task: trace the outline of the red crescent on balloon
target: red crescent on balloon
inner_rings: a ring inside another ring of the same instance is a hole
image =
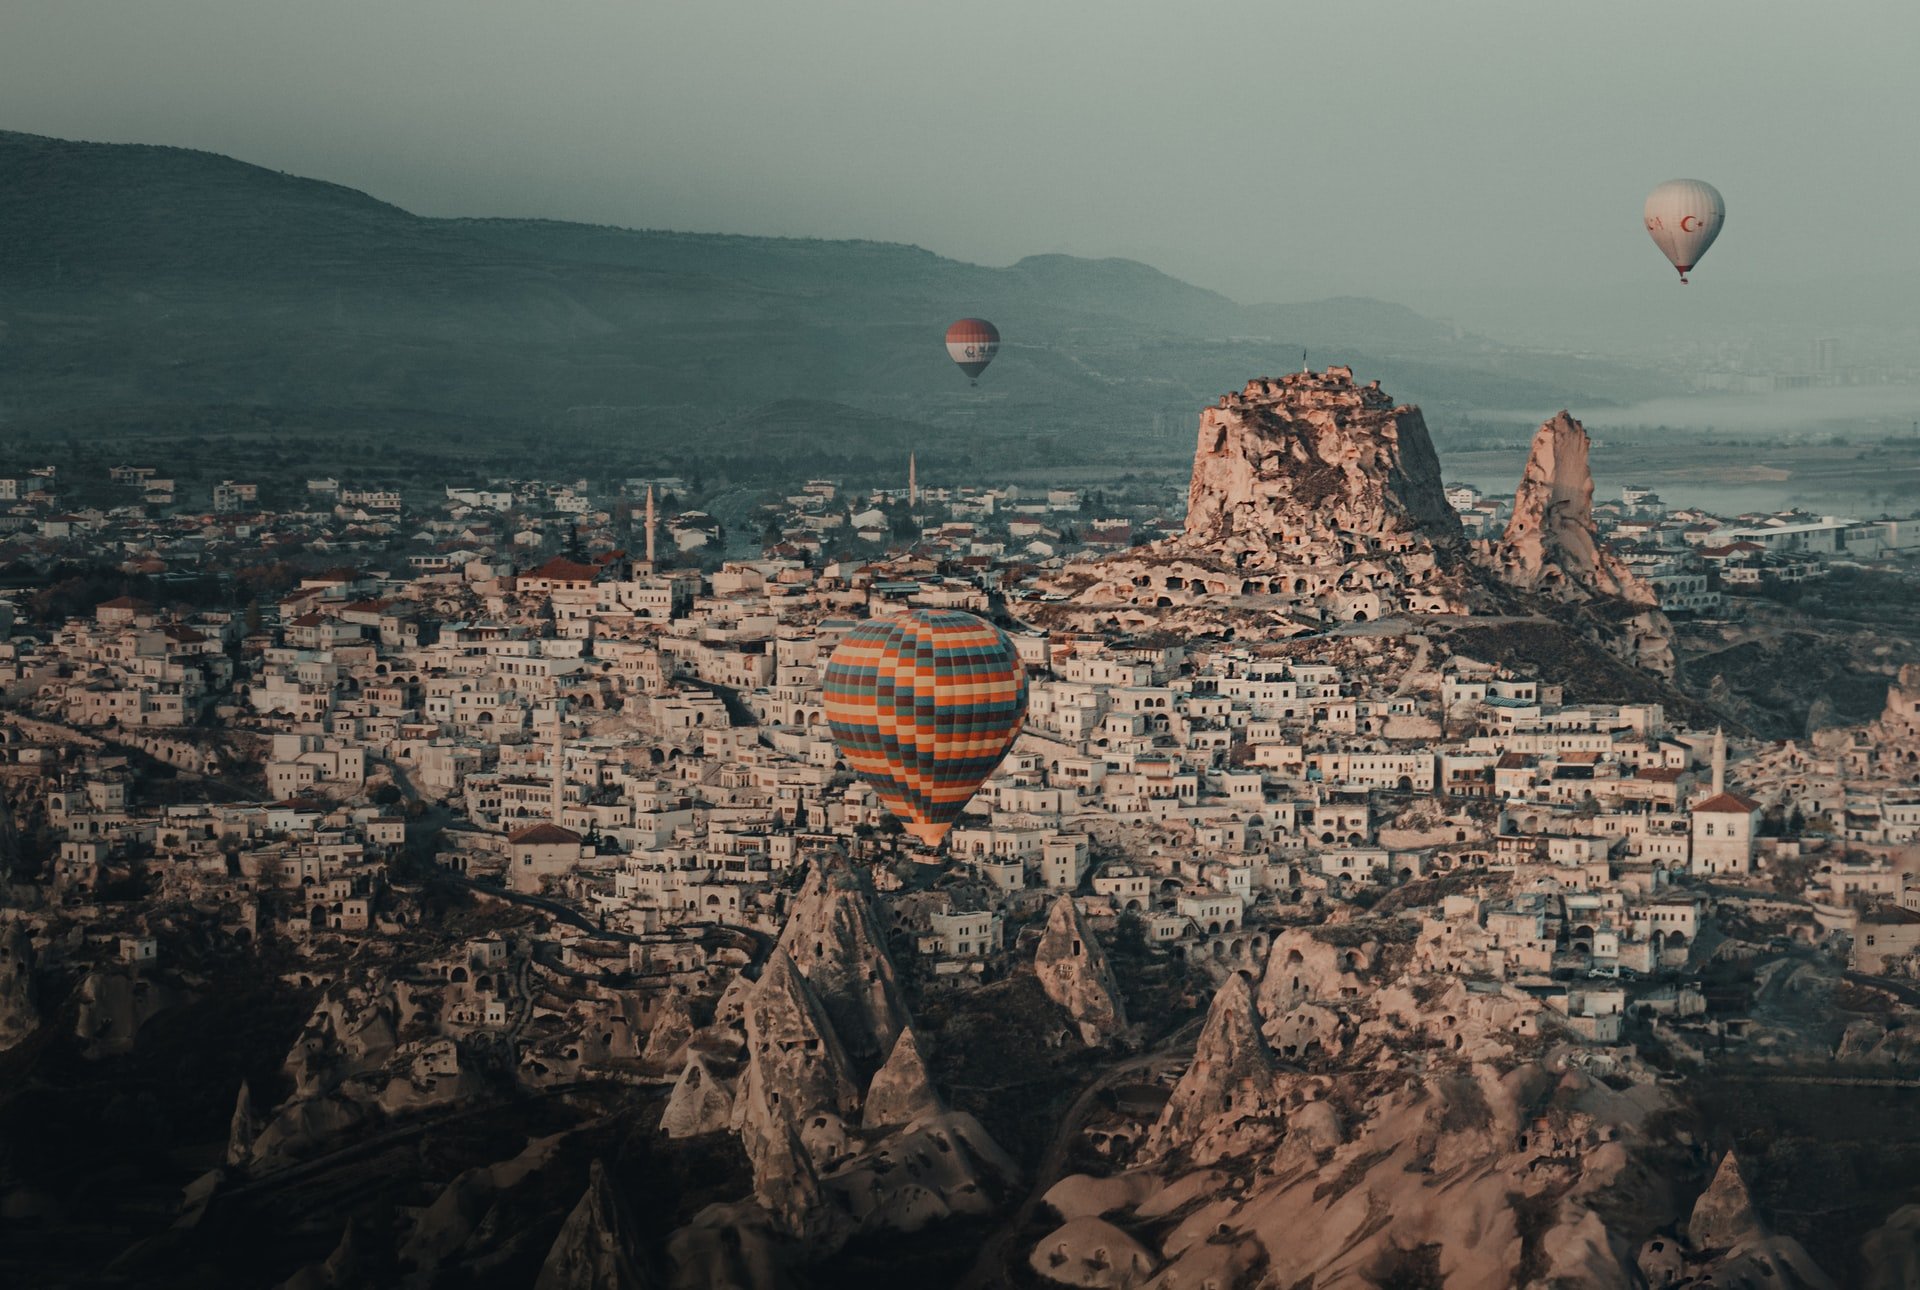
[[[1682,231],[1689,232],[1694,231],[1691,226],[1691,222],[1696,222],[1699,217],[1687,215],[1682,217],[1680,226]]]

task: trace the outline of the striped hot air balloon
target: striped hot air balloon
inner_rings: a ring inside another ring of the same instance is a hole
[[[954,362],[971,378],[978,378],[997,353],[1001,337],[992,322],[977,318],[964,318],[953,323],[947,330],[945,340],[947,351]]]
[[[849,633],[832,653],[825,675],[825,704],[833,737],[853,770],[868,783],[911,835],[929,847],[937,847],[981,784],[999,764],[1017,735],[1027,709],[1027,684],[1024,669],[1007,635],[978,617],[958,611],[916,609],[906,613],[866,620]]]

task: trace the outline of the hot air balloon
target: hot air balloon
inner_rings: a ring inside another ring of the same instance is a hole
[[[1695,179],[1674,179],[1661,184],[1648,196],[1644,209],[1645,227],[1660,249],[1678,270],[1682,283],[1688,282],[1687,275],[1716,239],[1724,220],[1725,208],[1721,194],[1711,185]]]
[[[947,330],[945,338],[946,347],[950,357],[970,378],[977,378],[997,354],[1000,338],[998,331],[992,323],[979,318],[964,318],[953,323]]]
[[[1019,732],[1027,705],[1025,670],[1006,634],[979,618],[959,611],[917,609],[862,622],[841,641],[829,659],[825,677],[825,704],[832,735],[853,770],[869,784],[909,833],[929,848],[938,846],[982,782],[995,770]]]

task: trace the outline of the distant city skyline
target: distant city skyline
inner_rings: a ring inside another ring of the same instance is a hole
[[[1920,42],[1920,11],[1886,2],[1834,10],[1795,4],[1611,5],[1582,10],[1524,5],[1104,5],[1097,11],[1001,3],[911,9],[893,4],[544,7],[480,0],[286,7],[220,0],[153,6],[14,0],[0,47],[0,125],[40,134],[193,147],[350,185],[425,215],[521,215],[686,230],[910,242],[959,259],[997,265],[1043,252],[1132,257],[1248,302],[1363,294],[1436,307],[1502,290],[1670,294],[1681,289],[1638,225],[1641,198],[1659,180],[1697,174],[1726,194],[1727,226],[1695,285],[1732,291],[1920,271],[1920,249],[1900,233],[1920,203],[1920,175],[1889,160],[1888,134],[1920,113],[1907,56]]]

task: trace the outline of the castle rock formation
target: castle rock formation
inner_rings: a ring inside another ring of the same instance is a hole
[[[1106,624],[1216,629],[1230,620],[1240,636],[1287,636],[1330,622],[1375,620],[1390,612],[1464,613],[1487,602],[1472,580],[1463,530],[1444,493],[1438,459],[1419,408],[1395,404],[1376,382],[1357,387],[1349,367],[1256,379],[1202,412],[1184,533],[1134,552],[1067,570],[1059,587]]]

